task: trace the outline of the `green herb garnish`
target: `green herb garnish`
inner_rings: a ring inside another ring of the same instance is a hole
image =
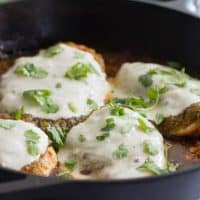
[[[143,119],[142,118],[138,118],[138,125],[139,129],[146,133],[149,133],[153,131],[153,128],[147,126],[147,125]]]
[[[117,149],[117,150],[114,151],[112,155],[114,159],[118,159],[116,160],[121,159],[127,157],[128,153],[128,149],[126,148],[124,144],[120,144]]]
[[[65,78],[66,76],[67,78],[77,80],[86,79],[89,73],[94,73],[98,74],[98,73],[95,69],[91,64],[87,64],[78,62],[79,63],[77,63],[68,69],[65,74]]]
[[[121,116],[125,115],[125,111],[124,108],[113,101],[111,101],[110,103],[109,101],[109,105],[108,103],[110,110],[110,114],[116,116]]]
[[[132,124],[125,124],[120,130],[120,132],[122,135],[130,132],[133,126]]]
[[[57,44],[57,45],[52,46],[43,51],[43,56],[46,57],[52,57],[63,52],[64,50],[64,49],[61,45]]]
[[[48,74],[49,73],[45,70],[41,68],[36,67],[34,64],[30,63],[25,63],[27,64],[22,64],[17,66],[15,70],[15,72],[16,74],[28,77],[39,78],[45,78]]]
[[[155,175],[159,175],[166,174],[169,172],[165,169],[162,169],[158,166],[156,165],[154,161],[149,158],[147,158],[143,164],[137,168],[139,170],[146,171]]]
[[[167,66],[168,66],[175,69],[180,70],[183,68],[181,64],[175,61],[169,61],[167,62]]]
[[[69,178],[70,174],[68,171],[65,170],[60,172],[55,176],[62,178]]]
[[[46,130],[46,132],[49,138],[52,142],[53,146],[57,149],[63,146],[64,145],[67,132],[60,127],[58,126],[48,126]]]
[[[58,88],[58,89],[62,87],[62,84],[58,82],[57,84],[56,82],[56,88]]]
[[[152,69],[147,72],[147,73],[140,76],[139,75],[139,80],[142,84],[142,85],[146,87],[151,86],[153,82],[152,77],[155,75],[166,75],[168,76],[166,80],[165,81],[165,85],[175,85],[179,87],[185,87],[187,83],[188,76],[185,73],[184,69],[183,69],[180,71],[179,71],[172,69],[169,70],[165,69],[166,70],[157,68],[156,69]]]
[[[93,109],[97,109],[98,107],[97,103],[93,100],[89,98],[87,100],[87,105],[88,105]]]
[[[24,135],[26,139],[27,151],[30,155],[35,156],[39,154],[38,141],[39,143],[40,137],[37,133],[30,129],[30,130],[25,131]]]
[[[75,106],[72,102],[69,102],[68,105],[69,110],[74,113],[78,112],[77,111],[77,108]]]
[[[20,120],[22,117],[25,111],[24,107],[23,106],[14,112],[12,114],[15,120]]]
[[[46,89],[42,90],[28,90],[23,92],[23,95],[25,99],[32,101],[40,105],[42,109],[42,111],[46,112],[47,113],[56,113],[59,109],[58,105],[54,104],[50,98],[51,94],[52,93],[48,90],[44,90]]]
[[[200,89],[196,88],[192,88],[191,90],[190,88],[190,92],[198,96],[200,96]]]
[[[177,163],[171,163],[169,160],[168,155],[168,151],[166,148],[164,152],[166,164],[166,168],[168,172],[175,172],[179,166],[179,164]]]
[[[139,170],[146,171],[155,175],[159,175],[166,174],[173,172],[175,172],[177,170],[178,166],[178,164],[170,163],[168,160],[167,154],[166,156],[165,154],[166,162],[166,168],[163,169],[156,165],[154,161],[149,158],[147,158],[143,164],[137,168]]]
[[[82,52],[78,51],[74,51],[74,58],[79,59],[84,57],[84,54]]]
[[[65,161],[64,164],[64,165],[68,170],[73,171],[74,168],[76,164],[76,162],[72,160],[67,160],[69,161]]]
[[[152,144],[149,140],[145,140],[143,143],[144,147],[144,152],[152,156],[159,154],[158,153],[158,149],[153,145]]]
[[[153,84],[152,75],[151,75],[147,73],[148,74],[146,74],[139,76],[139,79],[138,79],[142,84],[144,87],[148,87],[152,85]]]
[[[103,141],[111,135],[109,133],[105,133],[97,136],[96,135],[96,140],[101,141]]]
[[[86,141],[86,137],[82,134],[80,134],[79,137],[79,142],[83,143],[84,142]]]
[[[15,124],[11,122],[6,120],[0,119],[0,127],[6,129],[10,129],[16,126],[15,125]]]
[[[164,119],[164,115],[160,113],[157,113],[155,117],[155,123],[158,125],[162,123]]]
[[[162,88],[156,87],[152,87],[147,90],[147,95],[148,99],[146,100],[145,100],[141,97],[133,97],[121,99],[117,98],[113,99],[112,102],[126,106],[133,110],[141,111],[141,110],[153,108],[151,107],[156,106],[159,101],[160,97],[160,95],[167,91],[168,88],[166,87],[160,87]]]
[[[107,132],[113,129],[113,127],[114,129],[116,125],[114,119],[115,118],[107,118],[106,121],[106,126],[100,130],[103,131]]]

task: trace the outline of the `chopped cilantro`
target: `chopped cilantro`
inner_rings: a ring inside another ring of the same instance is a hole
[[[175,61],[169,61],[167,62],[167,66],[168,66],[175,69],[180,70],[183,68],[181,64]]]
[[[142,84],[144,87],[148,87],[152,85],[153,84],[152,75],[151,75],[147,73],[148,74],[146,74],[139,76],[139,79],[138,79]]]
[[[26,139],[27,151],[30,155],[35,156],[39,154],[38,141],[39,143],[40,137],[37,133],[30,129],[30,130],[25,131],[24,135]]]
[[[191,92],[196,95],[199,96],[200,96],[200,89],[196,88],[192,88],[191,90],[190,88],[190,92]]]
[[[97,103],[93,100],[89,98],[87,100],[87,105],[88,105],[93,109],[97,109],[98,107]]]
[[[9,129],[13,128],[14,126],[15,128],[15,124],[11,122],[6,120],[0,119],[0,128]]]
[[[64,165],[68,170],[73,171],[74,168],[76,164],[76,162],[72,160],[67,160],[69,161],[65,161],[64,164]]]
[[[63,52],[64,50],[64,49],[61,45],[57,44],[55,45],[50,47],[43,51],[43,56],[46,57],[52,57]]]
[[[122,135],[130,132],[133,126],[132,124],[125,124],[122,128],[121,126],[120,132]]]
[[[75,64],[66,71],[65,76],[66,77],[70,79],[78,80],[85,79],[86,79],[89,73],[94,73],[98,74],[98,73],[95,69],[91,64],[87,64],[78,62],[78,63]]]
[[[108,133],[103,133],[103,134],[96,136],[96,140],[101,141],[103,141],[111,135]]]
[[[119,105],[113,101],[110,101],[108,105],[109,105],[111,115],[117,116],[121,116],[125,115],[125,111],[123,107],[120,105]]]
[[[147,126],[147,125],[143,119],[142,118],[138,118],[138,125],[139,129],[143,131],[145,133],[149,133],[153,131],[153,128]]]
[[[166,167],[163,169],[156,165],[154,161],[149,158],[147,158],[143,164],[137,168],[139,170],[146,171],[151,173],[155,175],[159,175],[166,174],[173,172],[175,172],[177,170],[178,166],[178,164],[172,163],[171,164],[168,160],[168,156],[166,152],[165,151]]]
[[[76,113],[77,112],[77,108],[75,106],[72,102],[68,102],[68,107],[71,112]]]
[[[143,143],[144,147],[144,152],[148,154],[153,156],[158,154],[158,149],[155,149],[157,148],[153,145],[152,144],[149,140],[145,140]]]
[[[61,128],[62,127],[56,126],[48,126],[46,132],[49,138],[52,142],[53,146],[57,149],[63,146],[65,142],[66,135],[66,131]]]
[[[86,141],[86,137],[82,134],[80,134],[79,137],[79,142],[83,143],[84,142]]]
[[[79,59],[84,57],[84,54],[82,52],[78,51],[74,51],[74,58]]]
[[[164,119],[164,115],[160,113],[157,113],[155,117],[155,123],[158,125],[162,123]]]
[[[25,99],[35,102],[41,106],[42,110],[43,111],[47,113],[56,113],[59,109],[58,105],[54,104],[50,98],[51,94],[52,93],[48,90],[44,90],[46,89],[42,90],[28,90],[23,92],[23,95]]]
[[[57,83],[56,84],[56,88],[61,88],[62,86],[63,85],[59,82]]]
[[[116,124],[115,123],[114,118],[107,118],[106,121],[106,126],[101,129],[101,131],[105,131],[106,132],[112,130],[114,127],[115,129]]]
[[[25,63],[27,64],[22,64],[17,66],[15,70],[15,73],[19,75],[30,77],[37,78],[45,78],[48,74],[49,73],[45,70],[41,68],[36,67],[34,64],[30,63]]]
[[[122,159],[126,157],[127,157],[128,153],[128,149],[126,148],[124,144],[120,144],[117,149],[117,150],[114,151],[112,155],[114,159],[118,159],[116,160],[121,159]]]
[[[168,173],[167,170],[163,169],[160,168],[160,167],[156,165],[154,161],[149,158],[147,158],[143,164],[137,168],[139,170],[146,171],[155,175],[160,175]]]
[[[25,111],[24,107],[23,106],[14,112],[12,114],[15,120],[20,120],[22,117]]]

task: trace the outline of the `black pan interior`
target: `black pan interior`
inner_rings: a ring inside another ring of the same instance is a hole
[[[59,41],[72,41],[90,46],[103,54],[108,65],[113,65],[114,61],[110,61],[110,58],[120,57],[118,63],[123,62],[126,58],[128,61],[145,60],[164,62],[171,60],[175,60],[185,66],[187,72],[196,77],[200,78],[200,20],[194,17],[173,11],[146,4],[130,1],[91,1],[87,0],[83,1],[71,0],[36,0],[34,1],[24,1],[16,3],[11,3],[0,7],[0,43],[1,51],[0,55],[2,59],[20,55],[25,55],[33,53],[40,48],[48,46]],[[15,180],[15,175],[11,175],[11,179]],[[6,180],[2,178],[2,182]]]

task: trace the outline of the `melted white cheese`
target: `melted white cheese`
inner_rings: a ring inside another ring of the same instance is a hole
[[[164,168],[165,166],[164,150],[163,139],[160,133],[155,129],[148,134],[143,132],[138,126],[138,118],[142,118],[147,126],[151,128],[154,128],[150,122],[138,114],[138,113],[125,108],[126,115],[122,116],[114,116],[110,115],[110,110],[108,107],[104,107],[92,113],[86,121],[72,128],[67,136],[64,148],[60,149],[58,156],[61,163],[69,160],[73,160],[77,163],[71,175],[76,179],[93,179],[98,178],[109,179],[128,178],[148,176],[152,174],[136,169],[142,165],[149,155],[144,152],[143,142],[146,140],[150,141],[153,146],[158,150],[158,154],[150,157],[159,167]],[[82,168],[83,163],[87,161],[88,158],[88,165],[90,165],[90,161],[97,160],[92,163],[103,162],[107,163],[100,171],[85,175],[80,172]],[[102,134],[101,130],[105,125],[106,119],[111,117],[114,119],[116,125],[110,132],[110,136],[103,141],[98,141],[95,137]],[[127,148],[128,152],[127,156],[121,159],[115,159],[112,154],[116,151],[120,144],[123,144]],[[123,134],[121,132],[122,128],[129,126],[130,128],[128,132]],[[80,134],[84,135],[85,141],[81,143],[79,139]]]
[[[5,129],[0,127],[0,166],[10,168],[15,170],[19,170],[24,166],[31,163],[32,162],[38,160],[41,154],[43,154],[46,150],[48,146],[48,138],[45,133],[34,125],[20,120],[14,121],[16,120],[0,120],[0,122],[4,121],[13,124],[13,127],[9,129]],[[27,150],[27,148],[26,139],[24,134],[26,130],[31,130],[38,134],[39,138],[37,145],[39,152],[39,154],[35,156],[30,155]]]
[[[169,90],[160,96],[160,99],[157,105],[151,108],[144,111],[148,118],[152,120],[155,120],[158,113],[166,117],[170,116],[174,116],[181,113],[184,109],[192,104],[200,101],[200,96],[197,95],[191,92],[191,89],[199,89],[200,85],[200,81],[193,79],[188,79],[186,87],[180,87],[173,85],[168,85]],[[142,63],[139,62],[135,63],[127,63],[123,64],[117,75],[115,82],[113,85],[114,95],[115,97],[124,98],[134,96],[147,98],[147,93],[148,87],[144,87],[139,80],[139,76],[146,74],[149,70],[154,69],[167,69],[171,70],[171,68],[167,67],[158,64],[146,63]],[[153,83],[151,87],[156,86],[165,86],[166,81],[169,77],[166,75],[159,74],[152,76]]]
[[[2,76],[0,92],[2,97],[0,104],[1,111],[8,112],[12,112],[24,105],[26,113],[29,113],[36,117],[52,119],[76,117],[77,116],[88,114],[92,110],[90,106],[87,105],[87,99],[90,98],[99,106],[103,105],[109,88],[105,78],[105,73],[103,73],[100,65],[99,65],[91,54],[77,49],[64,44],[59,44],[63,49],[64,51],[52,57],[44,57],[42,50],[38,55],[31,57],[22,57],[16,60],[15,64]],[[59,106],[59,111],[55,113],[46,113],[42,111],[40,106],[24,99],[22,95],[25,90],[32,90],[35,89],[49,89],[52,93],[51,100]],[[87,64],[90,63],[98,73],[89,73],[86,79],[82,80],[72,80],[65,77],[65,72],[78,62]],[[21,76],[14,73],[16,66],[28,63],[33,63],[36,67],[44,69],[48,72],[48,76],[40,79],[36,78]],[[68,104],[72,103],[76,109],[76,112],[70,111]],[[61,88],[56,88],[57,83],[61,84]],[[80,57],[76,58],[77,53]]]

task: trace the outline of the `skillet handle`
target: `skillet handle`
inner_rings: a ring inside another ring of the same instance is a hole
[[[138,0],[139,2],[143,2],[157,5],[159,6],[168,8],[180,11],[188,14],[192,14],[192,15],[200,17],[200,0]]]

